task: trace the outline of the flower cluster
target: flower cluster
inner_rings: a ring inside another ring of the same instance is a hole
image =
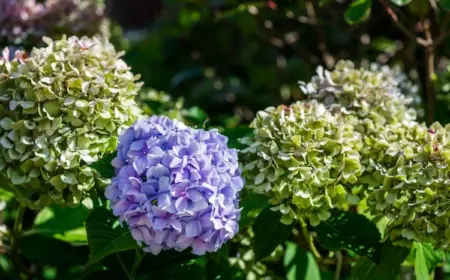
[[[0,167],[20,194],[19,198],[31,208],[37,208],[53,201],[59,203],[75,203],[94,186],[94,173],[87,165],[94,162],[106,152],[113,151],[116,147],[119,132],[133,123],[140,111],[134,99],[140,87],[129,68],[106,39],[94,38],[63,37],[60,41],[45,40],[48,46],[34,49],[28,58],[24,52],[16,52],[14,60],[0,59]]]
[[[36,0],[0,0],[0,42],[11,44],[22,45],[29,43],[33,43],[39,38],[46,35],[59,36],[65,33],[75,34],[92,35],[98,33],[101,28],[103,19],[103,7],[94,0],[47,0],[43,3],[36,2]]]
[[[237,233],[240,214],[238,207],[238,195],[244,184],[238,166],[237,151],[227,148],[227,138],[215,130],[207,131],[187,127],[181,122],[164,117],[154,116],[147,119],[139,120],[120,136],[117,156],[112,163],[117,169],[111,185],[107,187],[105,195],[110,200],[113,213],[128,224],[134,238],[139,244],[145,243],[144,250],[157,254],[162,250],[174,249],[179,251],[191,247],[194,254],[200,255],[218,250],[224,242],[230,239]]]
[[[336,115],[334,117],[323,105],[314,101],[307,103],[295,103],[288,107],[283,105],[276,108],[271,107],[259,112],[251,125],[254,130],[254,136],[242,139],[242,143],[249,146],[243,150],[243,171],[247,181],[247,186],[258,193],[266,194],[271,197],[270,201],[283,215],[282,221],[289,224],[295,219],[309,219],[312,225],[316,225],[330,216],[329,210],[336,207],[340,208],[359,201],[358,195],[353,193],[351,188],[361,173],[360,156],[358,152],[362,145],[359,134],[353,130],[355,118]],[[346,123],[339,118],[346,117]]]
[[[397,65],[392,66],[375,63],[371,63],[368,69],[372,72],[378,72],[385,76],[384,80],[395,81],[394,87],[395,85],[401,93],[405,96],[411,99],[410,105],[416,110],[418,116],[424,117],[424,110],[422,107],[422,99],[420,89],[418,84],[416,80],[412,80],[403,70],[401,66]]]
[[[386,215],[392,221],[388,224],[387,233],[393,240],[399,240],[404,243],[411,243],[411,241],[432,242],[437,246],[446,247],[450,244],[450,225],[449,221],[450,215],[450,191],[448,187],[450,183],[450,126],[443,127],[436,122],[429,129],[425,125],[415,124],[410,128],[394,124],[384,131],[377,138],[371,137],[366,138],[367,150],[378,150],[377,157],[373,157],[371,167],[367,170],[370,176],[365,176],[363,181],[368,185],[368,195],[367,204],[372,215]]]
[[[301,88],[307,94],[309,99],[316,100],[322,103],[332,112],[337,111],[347,114],[352,114],[356,116],[360,119],[360,126],[356,129],[363,133],[377,133],[378,129],[387,124],[402,122],[413,121],[416,119],[416,111],[408,106],[412,103],[412,99],[402,94],[394,77],[379,71],[374,71],[364,68],[356,68],[352,62],[348,61],[339,61],[336,66],[331,72],[319,67],[317,71],[318,75],[312,78],[311,82],[307,83],[301,82]]]
[[[183,99],[179,98],[174,100],[170,95],[164,92],[153,90],[155,89],[145,89],[147,90],[142,90],[139,96],[139,99],[142,104],[143,110],[146,114],[151,115],[163,115],[167,116],[172,119],[176,119],[187,123],[186,117],[188,109],[184,108],[184,104]]]

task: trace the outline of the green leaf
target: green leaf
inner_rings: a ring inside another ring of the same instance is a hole
[[[113,166],[111,165],[111,161],[116,157],[116,153],[114,152],[115,153],[110,153],[105,155],[100,159],[89,166],[91,167],[98,171],[102,177],[107,178],[112,178],[115,174],[115,170]]]
[[[377,249],[380,245],[381,236],[375,224],[374,224],[364,216],[356,213],[338,211],[333,209],[331,218],[323,222],[316,227],[317,234],[319,243],[325,248],[331,251],[336,251],[342,249],[346,249],[352,251],[361,256],[365,256],[374,260],[377,261]]]
[[[156,279],[156,276],[159,275],[170,274],[177,270],[183,270],[191,264],[200,264],[202,257],[197,256],[192,254],[189,249],[182,252],[178,252],[174,250],[170,250],[168,251],[163,251],[157,256],[150,254],[146,254],[141,261],[139,266],[137,270],[137,274],[142,276],[146,276],[146,279],[151,279],[150,275]],[[163,277],[167,279],[173,279],[170,277]],[[191,279],[189,278],[182,278],[185,279]]]
[[[380,260],[378,264],[372,260],[365,257],[360,258],[353,267],[351,273],[354,280],[368,280],[391,279],[396,279],[400,271],[401,265],[408,255],[410,250],[410,249],[405,247],[399,246],[394,246],[391,241],[386,241],[379,249]]]
[[[54,238],[71,243],[87,243],[87,238],[85,226],[85,222],[88,216],[89,212],[84,206],[80,205],[76,207],[65,207],[57,205],[52,205],[41,210],[35,219],[33,228],[25,232],[24,235],[39,234]]]
[[[450,11],[450,0],[440,0],[439,3],[441,7],[445,10],[446,10]]]
[[[372,2],[372,0],[357,0],[351,4],[347,9],[345,12],[344,17],[346,21],[350,24],[353,24],[358,23],[366,19],[370,14]]]
[[[412,0],[390,0],[392,3],[398,6],[403,6],[408,4],[411,3]]]
[[[266,207],[257,217],[253,227],[254,235],[254,242],[253,247],[255,255],[255,260],[258,261],[271,254],[276,248],[279,245],[291,234],[292,229],[292,225],[286,225],[280,222],[282,215],[279,211],[274,211],[270,210],[270,207]]]
[[[419,280],[429,280],[429,275],[426,261],[423,247],[421,243],[414,243],[416,249],[415,258],[415,269],[416,279]]]
[[[83,265],[87,262],[88,246],[74,246],[68,243],[51,238],[41,235],[35,234],[33,235],[25,236],[21,237],[19,244],[21,252],[27,259],[43,265],[50,265],[60,267],[67,267],[75,265]]]
[[[424,254],[427,264],[428,272],[430,272],[434,270],[434,268],[443,263],[445,259],[445,253],[443,250],[435,249],[432,244],[424,243],[422,243],[422,246]]]
[[[139,248],[138,244],[136,242],[132,237],[128,228],[121,228],[120,226],[114,227],[117,218],[108,210],[103,208],[96,208],[89,216],[86,222],[86,226],[88,241],[91,252],[88,264],[93,264],[101,260],[108,255],[119,252]]]
[[[297,245],[291,242],[286,242],[286,249],[283,262],[286,272],[286,280],[308,279],[321,280],[321,273],[313,255]]]
[[[208,117],[206,113],[200,108],[196,106],[189,108],[186,112],[185,117],[190,119],[194,121],[198,124],[203,124],[201,123],[205,122]]]
[[[259,194],[251,193],[245,193],[241,200],[240,207],[242,207],[241,216],[239,223],[240,228],[243,228],[249,225],[254,221],[258,214],[262,209],[268,205],[268,200],[267,196]]]

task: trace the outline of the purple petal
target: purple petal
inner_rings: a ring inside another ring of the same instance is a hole
[[[133,165],[133,166],[139,176],[140,175],[147,169],[149,165],[147,157],[143,156],[134,160]]]
[[[132,142],[129,149],[133,151],[138,151],[142,150],[145,146],[146,141],[144,140],[140,140]]]
[[[167,212],[162,209],[158,207],[154,206],[153,205],[152,210],[153,214],[157,217],[163,218],[167,217]]]
[[[120,200],[122,201],[117,202],[115,206],[114,205],[113,214],[117,216],[119,216],[120,215],[130,207],[131,203],[129,201],[125,200]]]
[[[170,226],[174,229],[179,233],[181,233],[182,229],[183,229],[182,226],[181,222],[178,220],[177,220],[174,219],[169,221]]]
[[[153,228],[156,230],[162,230],[166,227],[167,223],[166,219],[164,218],[156,218],[153,223]]]
[[[105,197],[110,200],[116,200],[118,199],[119,191],[117,187],[117,185],[111,184],[113,185],[109,185],[105,190]]]
[[[186,210],[188,206],[188,203],[187,198],[183,197],[180,196],[176,201],[175,204],[176,209],[181,212]]]
[[[118,157],[116,157],[112,160],[111,164],[113,167],[118,168],[119,168],[123,167],[124,163],[122,159]]]
[[[175,156],[167,154],[165,154],[162,159],[162,164],[165,166],[169,166],[167,167],[174,168],[181,167],[183,160]]]
[[[158,207],[165,210],[165,208],[167,208],[171,206],[172,202],[170,195],[166,193],[158,195],[157,200]]]
[[[201,192],[200,192],[196,190],[189,190],[187,193],[187,197],[191,200],[195,202],[197,202],[204,199],[204,198]]]
[[[199,201],[194,203],[194,207],[195,211],[199,212],[200,211],[206,209],[208,206],[208,204],[206,200],[203,199]]]
[[[187,236],[181,235],[176,242],[176,249],[180,251],[182,251],[184,250],[192,244],[193,240],[192,238],[188,238],[186,237]]]
[[[154,243],[149,246],[145,248],[142,249],[146,252],[149,252],[153,254],[153,255],[157,255],[161,252],[162,248],[163,247],[159,244],[156,244]]]
[[[144,239],[142,234],[139,228],[137,228],[133,227],[132,229],[131,227],[131,232],[133,239],[135,239],[137,241],[143,241]]]
[[[169,177],[163,176],[164,177],[160,177],[158,183],[159,188],[158,192],[161,193],[161,192],[165,192],[169,191],[170,187],[170,182]]]
[[[199,235],[201,231],[201,223],[197,219],[186,224],[186,229],[185,227],[186,233],[186,237],[191,238],[195,237]]]
[[[204,242],[198,239],[196,239],[192,244],[192,253],[196,255],[204,255],[205,253],[208,249],[207,243]]]

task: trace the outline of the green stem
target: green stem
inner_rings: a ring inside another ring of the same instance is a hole
[[[135,278],[137,271],[141,263],[143,256],[143,255],[140,249],[136,249],[135,260],[132,267],[131,272],[132,277]]]
[[[11,247],[11,251],[13,255],[17,255],[18,249],[18,242],[21,236],[22,232],[23,219],[26,207],[22,204],[20,203],[14,223],[12,233]]]
[[[17,266],[19,270],[26,274],[30,276],[34,274],[34,270],[24,265],[21,260],[19,254],[19,241],[22,235],[22,231],[23,219],[26,208],[25,204],[20,203],[19,206],[11,234],[11,245],[10,250],[11,258],[15,266]]]
[[[316,260],[320,261],[322,258],[322,257],[318,251],[314,244],[314,240],[312,236],[310,235],[308,230],[307,226],[308,225],[304,222],[301,223],[302,233],[306,240],[312,253],[316,259]]]
[[[129,280],[134,280],[134,278],[127,269],[124,264],[119,254],[117,252],[116,255],[121,266],[123,270],[127,276]]]

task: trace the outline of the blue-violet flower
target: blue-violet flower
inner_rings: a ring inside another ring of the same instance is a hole
[[[238,207],[239,191],[244,187],[238,164],[237,150],[227,148],[227,138],[214,130],[206,131],[188,127],[181,122],[160,116],[153,116],[147,119],[137,121],[120,136],[117,156],[112,163],[116,170],[116,175],[112,180],[111,185],[107,187],[105,195],[110,200],[113,213],[128,224],[134,239],[140,244],[145,243],[144,250],[157,255],[161,250],[173,249],[181,251],[191,246],[193,254],[201,255],[218,250],[224,242],[230,239],[237,233],[240,214]]]

